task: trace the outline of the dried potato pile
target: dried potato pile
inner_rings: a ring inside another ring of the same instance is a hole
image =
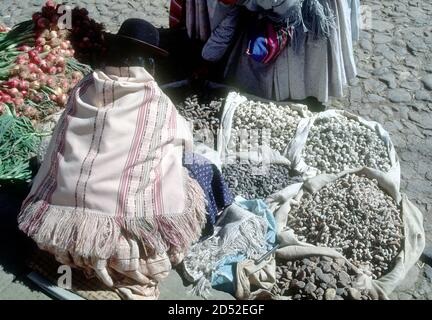
[[[247,138],[244,139],[243,132],[249,133],[249,138],[254,144],[255,142],[259,145],[269,145],[272,149],[282,153],[295,135],[298,124],[302,118],[299,112],[294,110],[288,106],[279,106],[273,103],[267,103],[251,101],[246,101],[238,107],[234,115],[232,123],[232,138],[228,146],[230,150],[237,150],[239,145],[243,149],[247,148],[250,143]],[[258,141],[255,141],[254,136],[259,136]]]
[[[292,228],[301,240],[319,246],[334,248],[342,253],[351,262],[357,267],[370,271],[375,279],[379,278],[389,270],[394,259],[400,253],[403,237],[403,223],[400,209],[395,201],[380,188],[377,181],[361,176],[351,174],[330,183],[315,194],[305,193],[300,204],[296,205],[290,213],[288,222],[288,226]]]
[[[210,129],[212,133],[217,133],[220,127],[220,121],[225,100],[224,98],[219,98],[205,94],[194,94],[189,96],[182,102],[176,105],[178,112],[185,118],[190,121],[193,121],[194,125],[194,130]]]
[[[340,118],[330,117],[316,120],[316,121],[309,134],[306,145],[303,151],[303,157],[308,165],[318,169],[320,173],[337,173],[356,168],[367,167],[378,169],[384,172],[388,172],[391,167],[391,164],[387,147],[382,139],[371,129],[357,121],[343,117]]]

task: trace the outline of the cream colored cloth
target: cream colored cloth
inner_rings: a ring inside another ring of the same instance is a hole
[[[147,71],[141,67],[121,68],[108,67],[105,71],[96,71],[80,83],[72,94],[66,110],[56,128],[44,162],[35,180],[30,194],[23,204],[19,220],[19,228],[35,240],[40,247],[55,254],[61,260],[75,265],[92,269],[109,285],[116,286],[115,281],[108,280],[109,272],[124,274],[140,286],[140,290],[130,290],[123,295],[131,297],[135,294],[149,294],[155,298],[157,294],[151,281],[148,291],[142,288],[149,276],[158,281],[158,274],[169,271],[168,253],[182,253],[200,236],[206,213],[204,194],[197,182],[189,177],[182,163],[184,149],[192,147],[192,136],[188,123],[177,112],[174,106]],[[147,267],[153,259],[168,261],[154,271],[149,271]]]

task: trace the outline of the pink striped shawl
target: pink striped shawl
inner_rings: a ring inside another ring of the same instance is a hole
[[[197,182],[191,179],[182,165],[183,148],[192,147],[192,135],[188,124],[178,113],[171,102],[144,68],[108,68],[104,71],[97,71],[88,77],[74,90],[67,107],[54,133],[46,158],[35,180],[28,198],[24,201],[19,219],[19,228],[34,239],[41,248],[53,252],[66,252],[88,258],[109,259],[113,254],[119,238],[124,236],[139,240],[149,255],[174,250],[184,250],[199,237],[205,218],[205,197]]]

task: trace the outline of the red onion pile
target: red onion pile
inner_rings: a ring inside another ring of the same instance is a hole
[[[8,33],[1,33],[0,40],[0,116],[5,107],[13,108],[17,116],[25,116],[36,121],[40,120],[64,107],[67,102],[70,91],[83,77],[85,73],[89,72],[90,68],[78,62],[74,57],[79,56],[86,56],[91,52],[95,50],[101,51],[104,47],[103,42],[103,27],[89,18],[87,10],[78,8],[73,9],[72,14],[73,30],[60,29],[58,23],[61,16],[58,12],[60,4],[57,4],[53,1],[47,1],[41,12],[33,13],[32,22],[26,22],[16,28],[21,30],[13,30]],[[26,25],[31,24],[31,28]]]

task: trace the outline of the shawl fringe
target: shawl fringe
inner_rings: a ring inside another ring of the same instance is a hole
[[[206,221],[206,203],[203,191],[195,180],[188,177],[188,183],[187,204],[185,213],[181,215],[169,216],[158,216],[151,219],[130,219],[126,221],[124,226],[120,226],[114,216],[105,216],[91,211],[79,212],[71,208],[52,205],[42,200],[33,203],[23,210],[18,220],[20,229],[30,237],[41,247],[47,250],[51,248],[68,252],[72,252],[86,258],[107,260],[114,254],[119,237],[123,233],[133,236],[140,240],[146,250],[150,250],[155,253],[164,252],[171,248],[178,249],[186,249],[194,242],[198,240]],[[44,214],[38,214],[42,210]]]
[[[303,22],[306,28],[312,35],[314,40],[322,38],[326,38],[330,37],[332,29],[336,28],[335,18],[334,14],[330,8],[328,3],[323,4],[320,0],[305,0],[302,6],[302,10]]]
[[[307,34],[310,34],[314,40],[331,37],[331,33],[336,27],[335,15],[327,2],[323,4],[320,0],[304,0],[294,4],[287,17],[287,22],[288,26],[293,28],[294,32],[291,43],[295,52],[298,53],[301,48]]]

